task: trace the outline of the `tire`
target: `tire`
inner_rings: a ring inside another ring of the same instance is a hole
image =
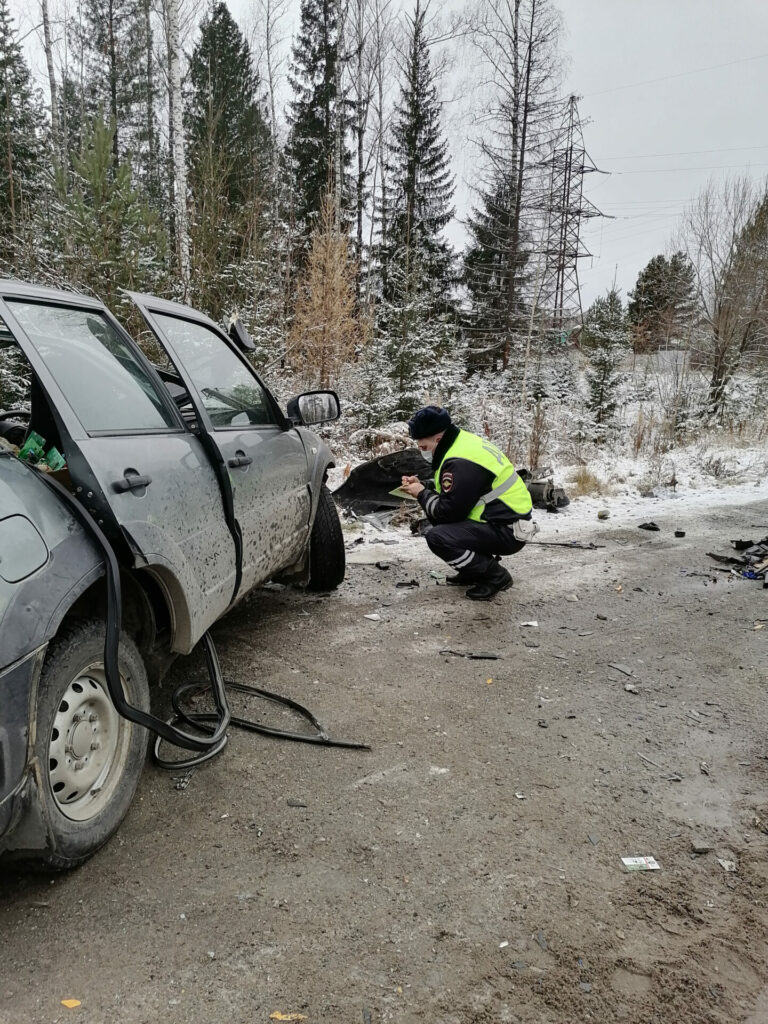
[[[38,693],[35,753],[40,766],[41,797],[50,834],[50,847],[40,858],[45,868],[69,869],[85,861],[113,835],[127,813],[143,769],[148,743],[148,732],[118,715],[107,690],[103,656],[105,625],[101,620],[86,620],[65,628],[50,645],[41,675]],[[135,642],[121,634],[118,656],[120,674],[127,701],[140,709],[149,711],[149,687],[145,668]]]
[[[319,497],[318,507],[310,539],[310,575],[307,588],[317,591],[328,591],[337,588],[345,577],[345,551],[342,531],[337,509],[329,489],[323,484]]]

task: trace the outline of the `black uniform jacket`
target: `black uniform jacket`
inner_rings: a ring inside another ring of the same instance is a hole
[[[479,499],[493,489],[494,473],[471,461],[461,458],[451,458],[444,461],[440,469],[440,495],[430,489],[423,490],[418,496],[418,500],[431,523],[435,524],[460,522],[466,520]],[[531,518],[530,514],[520,517],[498,498],[486,505],[483,519],[487,522],[501,525],[511,523],[520,518]],[[433,455],[433,464],[439,465],[459,434],[459,428],[451,424],[439,443]]]

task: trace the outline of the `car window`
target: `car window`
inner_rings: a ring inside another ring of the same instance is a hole
[[[154,313],[154,317],[183,364],[198,392],[214,428],[226,428],[274,424],[275,420],[269,399],[255,377],[216,332],[204,325],[169,315]]]
[[[160,397],[153,381],[124,339],[100,312],[9,300],[9,306],[60,388],[83,427],[90,433],[176,429],[177,425]]]

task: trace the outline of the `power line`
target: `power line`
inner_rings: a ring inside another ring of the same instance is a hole
[[[618,86],[588,94],[583,98],[589,98],[628,89],[670,80],[750,62],[768,57],[768,53],[709,66],[638,82]]]
[[[675,173],[691,171],[734,169],[739,169],[768,166],[768,162],[761,162],[736,165],[709,165],[694,167],[659,168],[637,169],[610,172],[617,176],[633,174],[668,173]]]
[[[768,149],[768,145],[763,145],[759,146],[754,146],[736,147],[691,151],[685,151],[647,154],[638,154],[627,156],[614,156],[602,157],[601,162],[612,160],[649,159],[663,157],[689,155],[699,155],[726,152],[737,152]]]

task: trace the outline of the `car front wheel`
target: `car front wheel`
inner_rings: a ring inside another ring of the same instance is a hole
[[[42,794],[50,835],[50,848],[40,857],[46,866],[58,869],[72,868],[85,860],[108,840],[124,818],[133,797],[144,764],[148,739],[147,731],[120,716],[114,708],[107,686],[103,655],[105,627],[103,621],[91,620],[77,623],[61,632],[50,645],[40,680],[37,709],[36,752],[40,767]],[[149,711],[149,688],[145,669],[137,647],[128,636],[121,636],[118,657],[121,682],[129,704]]]
[[[310,540],[310,576],[308,584],[309,589],[319,591],[336,589],[343,580],[345,573],[345,552],[343,536],[336,505],[327,486],[323,485],[319,497],[319,502]]]

